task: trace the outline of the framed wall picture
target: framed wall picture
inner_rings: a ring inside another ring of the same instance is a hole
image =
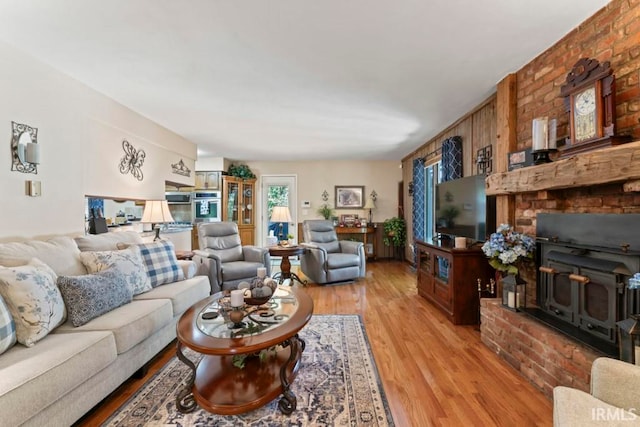
[[[364,186],[335,186],[335,205],[336,209],[362,209],[364,205],[363,195],[364,193]]]

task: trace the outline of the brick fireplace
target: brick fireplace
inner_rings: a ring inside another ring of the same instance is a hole
[[[640,141],[621,146],[582,154],[571,158],[516,171],[491,175],[487,179],[487,195],[510,194],[515,200],[515,226],[520,231],[536,237],[537,218],[539,213],[604,214],[640,214],[640,166],[635,159],[640,158]],[[481,336],[484,343],[550,397],[554,386],[563,385],[589,391],[590,366],[594,359],[606,354],[582,343],[524,313],[515,313],[502,308],[499,300],[482,300],[481,305]],[[535,269],[524,271],[523,275],[527,283],[527,307],[537,307],[538,288]],[[632,242],[637,246],[640,242]]]

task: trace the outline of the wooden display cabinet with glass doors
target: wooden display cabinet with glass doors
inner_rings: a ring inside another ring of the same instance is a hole
[[[222,176],[222,217],[223,221],[232,221],[237,223],[242,245],[255,245],[255,187],[256,179],[245,179],[229,176]]]

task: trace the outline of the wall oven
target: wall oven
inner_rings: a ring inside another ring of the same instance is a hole
[[[165,197],[169,206],[169,209],[175,222],[180,223],[187,223],[191,224],[193,220],[192,199],[193,193],[189,192],[166,192]]]
[[[193,193],[192,213],[194,222],[216,222],[222,220],[222,200],[220,191],[197,191]]]

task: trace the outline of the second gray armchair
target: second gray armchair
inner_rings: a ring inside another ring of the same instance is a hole
[[[304,243],[301,245],[307,249],[301,257],[301,270],[314,283],[323,284],[351,280],[366,276],[366,260],[363,242],[339,240],[331,220],[304,220],[303,225]]]
[[[257,269],[264,266],[267,270],[267,275],[270,276],[270,257],[268,249],[254,246],[242,246],[236,222],[211,222],[198,224],[199,250],[194,251],[194,260],[198,267],[198,274],[208,275],[210,280],[212,294],[224,290],[236,289],[238,284],[242,281],[247,281],[257,277]]]

